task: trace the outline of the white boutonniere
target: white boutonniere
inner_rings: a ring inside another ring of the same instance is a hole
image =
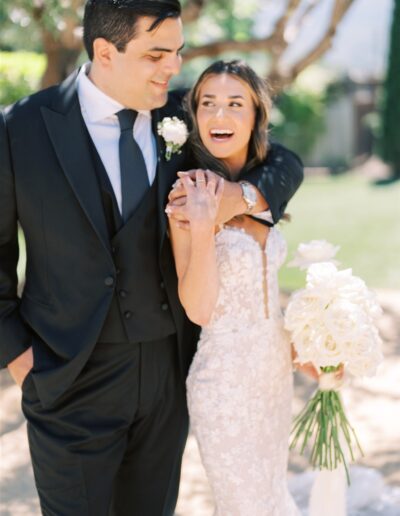
[[[181,120],[176,117],[166,117],[160,122],[159,122],[157,127],[159,136],[162,136],[165,141],[166,145],[165,159],[168,161],[170,160],[173,153],[181,154],[181,148],[187,140],[189,133],[186,124]]]

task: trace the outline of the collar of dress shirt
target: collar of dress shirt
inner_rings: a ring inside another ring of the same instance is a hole
[[[83,65],[80,70],[77,79],[77,91],[82,110],[84,111],[89,121],[95,123],[106,118],[114,116],[119,111],[125,107],[114,99],[110,97],[101,90],[89,79],[88,74],[90,67],[90,63],[88,62]],[[151,111],[139,110],[138,113],[151,119]]]

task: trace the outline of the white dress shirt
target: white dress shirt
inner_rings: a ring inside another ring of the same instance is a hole
[[[93,142],[103,163],[111,183],[121,213],[122,200],[121,191],[121,176],[120,171],[119,148],[120,126],[116,113],[125,107],[99,89],[87,76],[91,63],[86,63],[81,69],[77,78],[77,92],[83,118]],[[157,154],[156,141],[152,129],[150,111],[138,111],[133,130],[134,137],[142,151],[146,166],[150,185],[154,182],[157,165]]]

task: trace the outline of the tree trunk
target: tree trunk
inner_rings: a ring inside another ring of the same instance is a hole
[[[82,40],[78,30],[80,23],[77,13],[82,4],[82,0],[72,0],[69,9],[65,11],[65,16],[63,19],[64,28],[58,32],[50,32],[46,26],[43,19],[46,13],[46,3],[42,0],[38,0],[32,4],[32,15],[41,30],[43,47],[45,53],[47,58],[47,66],[41,81],[42,89],[59,83],[67,77],[75,67],[79,56],[82,50]]]
[[[47,60],[47,66],[41,82],[42,89],[59,83],[65,79],[74,69],[76,67],[76,63],[81,52],[81,46],[74,48],[70,48],[65,46],[63,41],[55,39],[53,35],[47,32],[43,34],[43,45]]]

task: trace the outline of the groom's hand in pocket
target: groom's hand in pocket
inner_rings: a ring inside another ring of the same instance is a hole
[[[8,364],[8,369],[10,374],[15,382],[21,387],[25,378],[33,367],[33,354],[32,347],[30,347],[26,350],[14,360]]]

